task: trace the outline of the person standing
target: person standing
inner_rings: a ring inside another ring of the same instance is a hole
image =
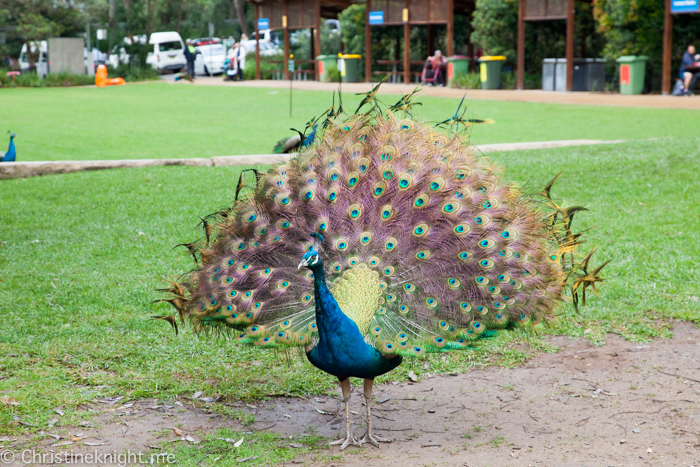
[[[244,73],[246,57],[247,51],[245,47],[239,42],[234,45],[233,51],[233,56],[232,60],[234,61],[237,72],[236,71],[236,76],[239,81],[244,81]]]
[[[692,95],[695,87],[700,77],[700,71],[699,64],[695,60],[694,56],[696,51],[694,45],[689,45],[686,52],[683,55],[679,73],[680,77],[684,81],[685,91],[685,95]]]
[[[196,51],[195,47],[191,43],[191,39],[186,39],[186,45],[184,50],[184,54],[187,61],[187,74],[193,78],[195,77],[194,64],[196,56]]]

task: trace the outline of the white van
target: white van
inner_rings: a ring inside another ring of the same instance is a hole
[[[149,41],[153,46],[153,51],[148,54],[146,62],[158,71],[171,70],[178,71],[186,67],[187,63],[184,54],[184,44],[180,36],[177,32],[156,32],[151,34]]]
[[[19,58],[20,72],[26,72],[29,70],[30,66],[28,55],[28,51],[31,50],[34,54],[37,50],[37,41],[23,44]],[[47,54],[48,56],[48,45],[47,41],[38,41],[39,49],[39,56],[35,65],[41,68],[41,63],[45,68],[48,61]],[[32,45],[30,50],[27,45]]]

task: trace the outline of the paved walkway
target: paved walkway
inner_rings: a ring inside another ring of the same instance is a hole
[[[291,155],[287,154],[262,154],[264,155],[222,156],[207,158],[158,159],[100,160],[94,161],[44,161],[10,162],[0,163],[0,179],[25,178],[37,176],[85,171],[124,168],[134,168],[156,166],[201,166],[205,167],[266,165],[282,163],[288,161]],[[494,144],[477,146],[477,150],[483,153],[537,149],[604,144],[613,144],[623,142],[622,140],[611,141],[595,140],[563,140],[555,141]]]
[[[599,105],[634,107],[669,108],[700,110],[700,96],[686,97],[679,97],[655,95],[628,95],[586,92],[555,92],[536,90],[465,90],[442,87],[425,87],[422,94],[427,96],[460,98],[466,93],[469,99],[495,100],[568,104]],[[224,82],[222,77],[207,77],[201,76],[196,78],[194,85],[209,85],[251,87],[280,88],[289,89],[289,81],[279,80],[258,80],[239,82]],[[338,89],[338,83],[323,83],[312,81],[294,81],[294,89],[332,91]],[[378,91],[382,94],[393,94],[397,95],[409,93],[415,88],[415,84],[409,85],[384,83]],[[371,86],[367,83],[343,83],[342,88],[343,92],[366,92]],[[164,75],[163,79],[178,85],[190,85],[185,80],[174,83],[172,75]]]

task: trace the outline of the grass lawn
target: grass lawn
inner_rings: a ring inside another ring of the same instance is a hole
[[[315,394],[337,390],[337,383],[301,358],[288,359],[283,354],[238,347],[223,339],[198,339],[188,329],[177,337],[166,323],[147,319],[150,314],[171,312],[167,304],[150,304],[161,296],[153,290],[191,267],[191,260],[183,249],[171,250],[171,245],[199,238],[198,217],[231,203],[239,168],[159,167],[152,168],[88,172],[0,182],[0,395],[0,434],[44,430],[58,406],[66,413],[57,426],[69,426],[90,416],[84,403],[106,395],[165,398],[199,391],[228,400],[284,394]],[[697,282],[700,251],[700,138],[685,137],[633,142],[610,146],[568,148],[498,154],[495,159],[506,164],[508,179],[540,187],[560,170],[565,173],[553,192],[569,201],[586,203],[592,210],[577,217],[578,229],[597,225],[588,242],[600,246],[597,263],[610,258],[600,299],[592,299],[578,316],[569,304],[563,308],[559,329],[545,331],[580,336],[602,343],[609,331],[635,341],[669,335],[669,317],[700,322]],[[462,371],[479,364],[515,365],[537,349],[552,350],[538,333],[504,332],[480,352],[450,353],[446,359],[430,356],[431,368],[425,371],[422,361],[411,359],[381,380],[404,380],[410,369],[417,373]],[[181,93],[199,92],[200,88],[147,85],[123,88]],[[232,417],[244,416],[222,405]],[[79,94],[94,90],[56,90]],[[200,134],[190,139],[205,140]]]
[[[0,150],[5,151],[6,141],[2,135],[7,129],[17,133],[18,160],[85,160],[139,158],[178,158],[269,153],[277,140],[291,134],[289,127],[303,128],[305,122],[331,105],[332,93],[316,91],[294,91],[294,118],[288,117],[288,91],[284,89],[175,85],[157,82],[99,89],[91,88],[2,89],[0,93],[4,118],[0,118]],[[638,139],[695,135],[700,127],[700,111],[689,110],[632,108],[491,101],[473,101],[468,116],[475,118],[495,118],[497,125],[482,125],[473,128],[472,141],[477,144],[575,139]],[[422,97],[423,105],[416,108],[416,118],[440,122],[453,114],[459,104],[459,99]],[[345,110],[354,111],[359,101],[356,95],[344,94]]]

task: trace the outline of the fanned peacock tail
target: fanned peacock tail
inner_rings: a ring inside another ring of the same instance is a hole
[[[461,135],[439,133],[431,126],[395,116],[390,109],[342,119],[331,112],[315,136],[315,141],[286,164],[240,178],[235,205],[204,220],[206,239],[201,245],[186,244],[200,266],[180,284],[173,284],[168,301],[199,330],[235,329],[238,342],[266,347],[310,346],[316,339],[313,272],[296,269],[301,256],[315,248],[323,259],[329,287],[343,312],[356,323],[366,339],[384,354],[420,355],[469,347],[472,340],[512,325],[534,325],[553,317],[569,280],[576,305],[579,292],[600,281],[600,268],[589,272],[590,254],[582,260],[578,250],[581,234],[571,234],[571,220],[581,208],[563,208],[553,201],[549,183],[540,203],[516,185],[506,182],[491,162],[473,149]]]

